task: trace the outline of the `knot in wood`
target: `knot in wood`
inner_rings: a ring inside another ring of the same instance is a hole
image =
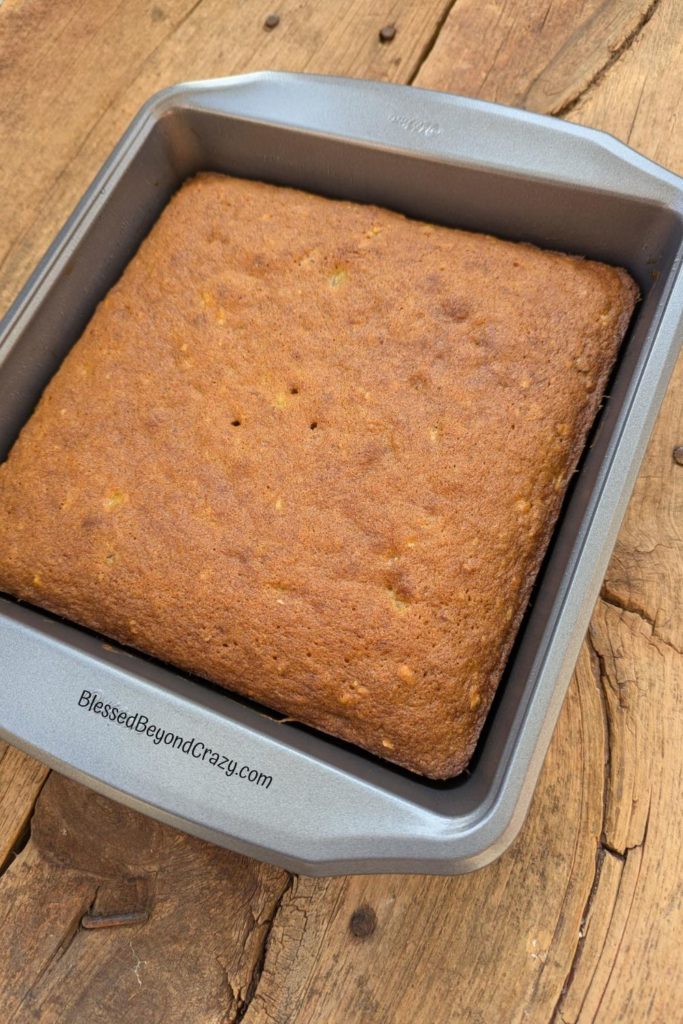
[[[374,910],[369,906],[364,904],[355,910],[350,919],[349,928],[352,934],[358,938],[367,938],[375,931],[377,924],[377,919]]]

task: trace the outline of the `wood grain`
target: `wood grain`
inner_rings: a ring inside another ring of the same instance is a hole
[[[514,0],[459,0],[439,35],[428,61],[421,68],[414,83],[424,87],[457,92],[549,114],[563,114],[617,61],[654,15],[659,0],[547,0],[539,4]]]
[[[683,660],[683,470],[670,457],[674,445],[683,443],[683,364],[679,364],[646,458],[527,821],[516,843],[497,863],[471,876],[448,879],[413,877],[297,879],[201,844],[52,777],[38,799],[29,842],[0,880],[0,911],[6,948],[18,951],[0,966],[0,1007],[6,1020],[243,1021],[247,1024],[373,1024],[616,1021],[662,1024],[679,1019],[683,982],[678,964],[683,925],[681,843]],[[270,5],[228,2],[82,3],[13,0],[0,10],[0,126],[14,140],[0,173],[0,303],[8,301],[142,99],[171,81],[269,66],[363,75],[458,91],[554,113],[613,132],[674,170],[683,171],[679,115],[683,88],[683,7],[674,0],[572,0],[381,4],[278,4],[282,24],[269,34],[261,27]],[[6,754],[0,764],[0,807],[11,807],[11,847],[26,826],[40,782]],[[129,909],[151,898],[151,920],[141,927],[85,932],[78,926],[85,908]],[[394,43],[380,45],[376,31],[391,21],[399,28]],[[31,160],[36,137],[42,140],[42,161]]]
[[[40,763],[12,746],[0,741],[0,874],[8,863],[13,853],[24,837],[35,802],[48,774],[48,769]]]
[[[589,639],[598,663],[608,725],[608,771],[601,845],[594,886],[570,980],[558,1007],[562,1021],[674,1021],[681,1010],[680,941],[683,931],[683,829],[678,811],[683,785],[683,765],[680,753],[683,748],[683,658],[674,648],[653,635],[651,625],[641,616],[601,601],[593,618]]]
[[[52,774],[36,809],[30,844],[4,876],[0,918],[0,933],[5,937],[0,989],[3,1022],[15,1024],[39,1020],[43,1024],[62,1024],[66,1021],[98,1022],[133,1021],[200,1024],[236,1019],[245,1000],[272,914],[289,881],[286,873],[183,835]],[[79,925],[84,915],[111,915],[137,910],[149,913],[147,923],[87,931]]]

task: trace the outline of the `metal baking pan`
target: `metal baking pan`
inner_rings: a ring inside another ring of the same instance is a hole
[[[177,827],[250,855],[310,874],[386,871],[456,873],[480,867],[498,856],[513,839],[523,820],[681,338],[682,300],[683,182],[604,134],[516,110],[411,88],[340,79],[266,73],[178,86],[157,94],[139,113],[2,323],[0,338],[0,459],[4,457],[49,379],[179,183],[198,169],[212,169],[394,208],[416,217],[526,241],[626,266],[644,293],[588,451],[566,504],[509,668],[470,771],[448,784],[429,783],[310,730],[277,721],[245,702],[9,598],[0,600],[0,735],[81,782]],[[140,729],[143,716],[173,741]],[[205,747],[220,753],[220,761],[195,756]],[[106,704],[117,709],[117,722],[101,715]]]

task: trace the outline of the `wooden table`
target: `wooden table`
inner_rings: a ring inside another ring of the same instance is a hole
[[[192,1022],[263,1024],[415,1024],[619,1021],[671,1024],[683,1019],[683,867],[681,807],[683,788],[683,468],[672,455],[683,442],[683,363],[679,363],[619,539],[526,825],[516,843],[497,863],[473,875],[450,879],[415,877],[298,878],[178,834],[60,778],[17,750],[0,746],[0,1020],[7,1022]],[[400,81],[498,100],[606,129],[679,173],[683,172],[681,109],[683,85],[683,4],[678,0],[392,0],[337,2],[233,0],[6,0],[0,7],[0,306],[6,307],[133,113],[151,92],[170,83],[261,68],[304,70]],[[103,929],[87,927],[98,913],[132,914],[134,923]],[[381,43],[378,32],[388,24],[396,27],[395,38]],[[263,20],[276,11],[280,23],[268,29]]]

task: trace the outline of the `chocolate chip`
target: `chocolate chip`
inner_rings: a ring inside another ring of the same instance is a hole
[[[379,39],[381,43],[387,43],[392,41],[396,35],[396,28],[393,24],[389,24],[380,29],[379,34]]]
[[[349,924],[349,928],[352,934],[359,938],[367,938],[375,931],[377,923],[376,914],[372,908],[364,904],[359,907],[352,915]]]
[[[675,446],[672,453],[674,461],[679,465],[683,466],[683,445]]]
[[[266,17],[264,24],[264,28],[267,30],[271,30],[275,28],[279,25],[280,21],[279,15],[275,14],[271,14]]]

